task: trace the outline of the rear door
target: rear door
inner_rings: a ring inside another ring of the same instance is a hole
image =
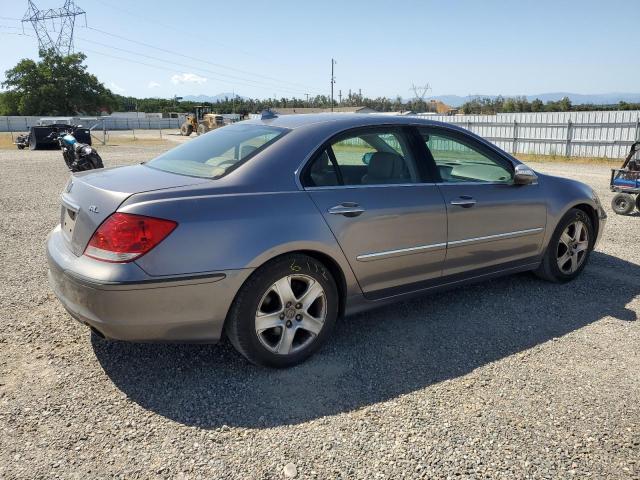
[[[347,132],[327,143],[318,153],[303,172],[302,179],[305,188],[321,212],[346,256],[365,294],[371,296],[383,296],[397,289],[411,288],[411,284],[439,277],[442,271],[446,248],[446,209],[438,187],[428,180],[424,166],[417,163],[410,144],[416,139],[398,127],[376,127]]]
[[[436,175],[440,177],[439,186],[445,201],[448,214],[448,245],[443,275],[449,275],[483,269],[536,262],[536,257],[540,254],[546,223],[546,203],[538,184],[526,185],[513,185],[513,165],[510,161],[472,137],[463,133],[443,128],[419,128],[421,137],[436,167]]]

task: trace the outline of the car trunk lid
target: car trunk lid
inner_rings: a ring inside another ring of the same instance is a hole
[[[101,169],[72,176],[61,196],[61,215],[60,220],[62,232],[66,242],[73,253],[78,256],[82,255],[87,244],[98,226],[121,205],[123,201],[133,194],[192,185],[208,182],[208,179],[196,178],[165,172],[141,165],[108,169]]]

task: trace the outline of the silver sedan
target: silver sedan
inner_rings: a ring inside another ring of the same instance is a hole
[[[479,136],[451,125],[413,118],[336,114],[276,116],[268,114],[259,119],[242,122],[212,131],[142,164],[73,175],[61,196],[60,224],[48,236],[49,279],[54,292],[72,316],[103,338],[133,341],[216,342],[225,334],[240,353],[256,364],[284,367],[304,361],[327,340],[337,318],[416,295],[515,272],[530,271],[551,282],[568,282],[580,274],[603,230],[606,216],[594,191],[580,182],[539,174]]]

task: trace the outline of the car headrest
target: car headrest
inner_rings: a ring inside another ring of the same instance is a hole
[[[405,165],[404,160],[401,156],[393,153],[385,152],[375,152],[371,157],[368,167],[367,178],[370,181],[376,180],[397,179],[403,178]]]
[[[311,171],[316,172],[324,172],[327,168],[329,164],[330,160],[326,150],[325,150],[316,158],[311,167]]]
[[[251,154],[258,148],[252,145],[245,145],[241,147],[240,154],[241,159],[243,159]]]

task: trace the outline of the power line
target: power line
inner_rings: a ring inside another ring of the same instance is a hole
[[[308,86],[301,84],[259,74],[251,71],[243,70],[209,61],[160,47],[112,33],[93,27],[88,26],[84,28],[98,32],[102,34],[106,35],[149,48],[173,55],[204,63],[218,67],[243,73],[275,81],[279,83],[284,83],[301,87],[305,89],[309,87]]]
[[[296,93],[303,94],[304,90],[285,87],[279,85],[275,85],[269,82],[265,82],[232,75],[222,72],[218,72],[204,68],[182,63],[179,63],[154,56],[141,53],[109,45],[99,42],[80,37],[76,37],[81,41],[99,45],[103,47],[135,55],[173,65],[176,65],[218,76],[227,77],[237,81],[249,82],[253,84],[248,86],[269,88],[270,89],[276,86],[282,90]],[[226,81],[228,80],[218,78],[216,80]]]
[[[158,69],[175,73],[177,70],[164,66],[160,65],[156,65],[124,57],[119,56],[84,48],[84,51],[114,59],[120,60],[135,64]],[[218,80],[219,82],[228,84],[229,85],[241,85],[256,88],[256,85],[252,85],[237,81],[222,80]],[[266,87],[258,87],[262,88],[266,91]]]
[[[140,12],[134,12],[124,9],[120,5],[117,6],[103,0],[95,0],[99,3],[106,7],[114,10],[121,14],[124,12],[129,14],[138,21],[141,20],[154,26],[161,26],[178,32],[182,34],[184,33],[184,29],[179,28],[174,25],[163,23],[156,20],[150,20],[144,15],[141,16]],[[200,35],[196,35],[197,32],[189,32],[189,36],[198,36],[201,40],[205,41],[207,45],[211,44],[218,45],[225,48],[234,50],[245,55],[260,59],[264,56],[254,54],[241,49],[236,46],[223,43],[217,40],[214,40],[210,37],[204,37]]]

